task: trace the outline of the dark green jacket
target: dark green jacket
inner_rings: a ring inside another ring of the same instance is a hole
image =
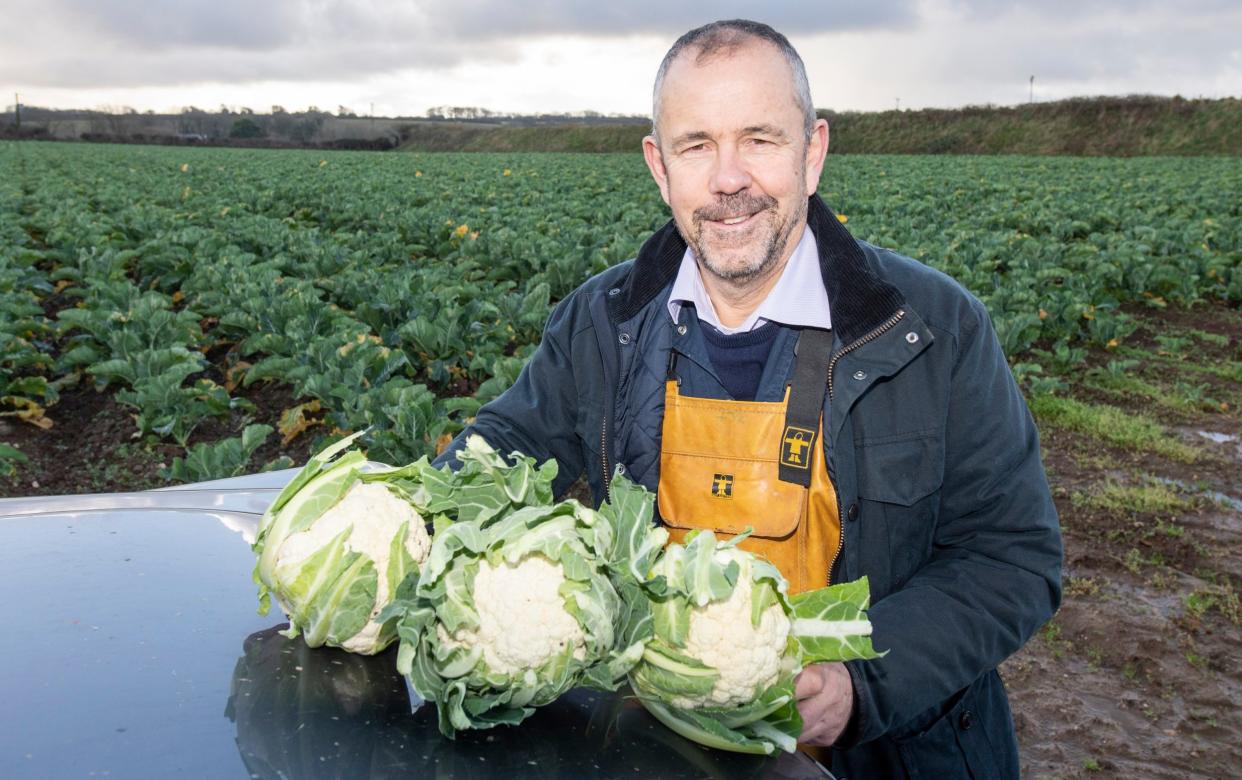
[[[855,716],[833,755],[833,772],[850,777],[1018,777],[1017,750],[1007,699],[995,668],[1052,616],[1060,602],[1061,542],[1058,521],[1042,467],[1035,425],[1007,364],[984,306],[952,279],[911,259],[853,239],[817,195],[809,199],[808,222],[816,238],[833,321],[834,351],[828,378],[824,444],[840,509],[844,540],[838,580],[870,576],[875,647],[890,652],[882,659],[848,664],[856,692]],[[598,504],[615,467],[654,490],[657,486],[664,377],[680,334],[665,309],[668,295],[686,246],[671,222],[646,241],[637,258],[600,273],[560,302],[549,319],[540,347],[511,389],[481,410],[470,428],[503,452],[514,450],[560,462],[559,492],[585,472]],[[460,437],[440,461],[447,461],[464,438]]]

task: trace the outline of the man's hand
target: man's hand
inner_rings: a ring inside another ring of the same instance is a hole
[[[803,744],[831,746],[843,732],[850,719],[853,708],[853,688],[849,673],[843,663],[817,663],[804,668],[795,681],[797,706],[803,721],[803,731],[798,741]]]

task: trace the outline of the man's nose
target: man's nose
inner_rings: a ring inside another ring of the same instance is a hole
[[[714,168],[710,183],[712,192],[718,194],[734,194],[747,188],[751,183],[751,177],[737,149],[726,144],[718,147]]]

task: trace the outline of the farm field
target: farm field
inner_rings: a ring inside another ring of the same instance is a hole
[[[132,490],[295,465],[331,438],[367,427],[370,457],[396,464],[437,452],[485,401],[507,388],[536,344],[551,306],[589,276],[628,257],[669,216],[638,155],[382,154],[0,143],[0,495]],[[1224,777],[1242,763],[1242,605],[1242,310],[1242,161],[1237,158],[829,157],[820,191],[856,236],[907,253],[955,277],[985,302],[1043,433],[1044,455],[1066,535],[1066,600],[1059,615],[1001,670],[1012,692],[1025,772],[1030,777]]]

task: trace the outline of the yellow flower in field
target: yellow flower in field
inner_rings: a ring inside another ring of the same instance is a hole
[[[1041,308],[1038,314],[1040,321],[1047,319],[1048,313],[1045,309]]]
[[[319,167],[324,167],[328,165],[328,161],[325,159],[326,160],[321,160],[319,163]]]
[[[189,168],[189,167],[188,163],[183,163],[180,167],[181,172],[186,173],[188,172]]]
[[[1119,346],[1119,341],[1115,338],[1111,338],[1106,344],[1106,349],[1113,349]]]
[[[511,170],[507,168],[503,170],[503,176],[510,176],[511,174]]]
[[[417,170],[415,172],[415,177],[420,177],[423,175],[421,171]]]
[[[837,218],[839,222],[843,224],[848,222],[848,216],[843,214],[836,214]]]
[[[454,235],[458,238],[463,238],[469,232],[469,228],[468,224],[462,224],[457,227],[454,231]]]

